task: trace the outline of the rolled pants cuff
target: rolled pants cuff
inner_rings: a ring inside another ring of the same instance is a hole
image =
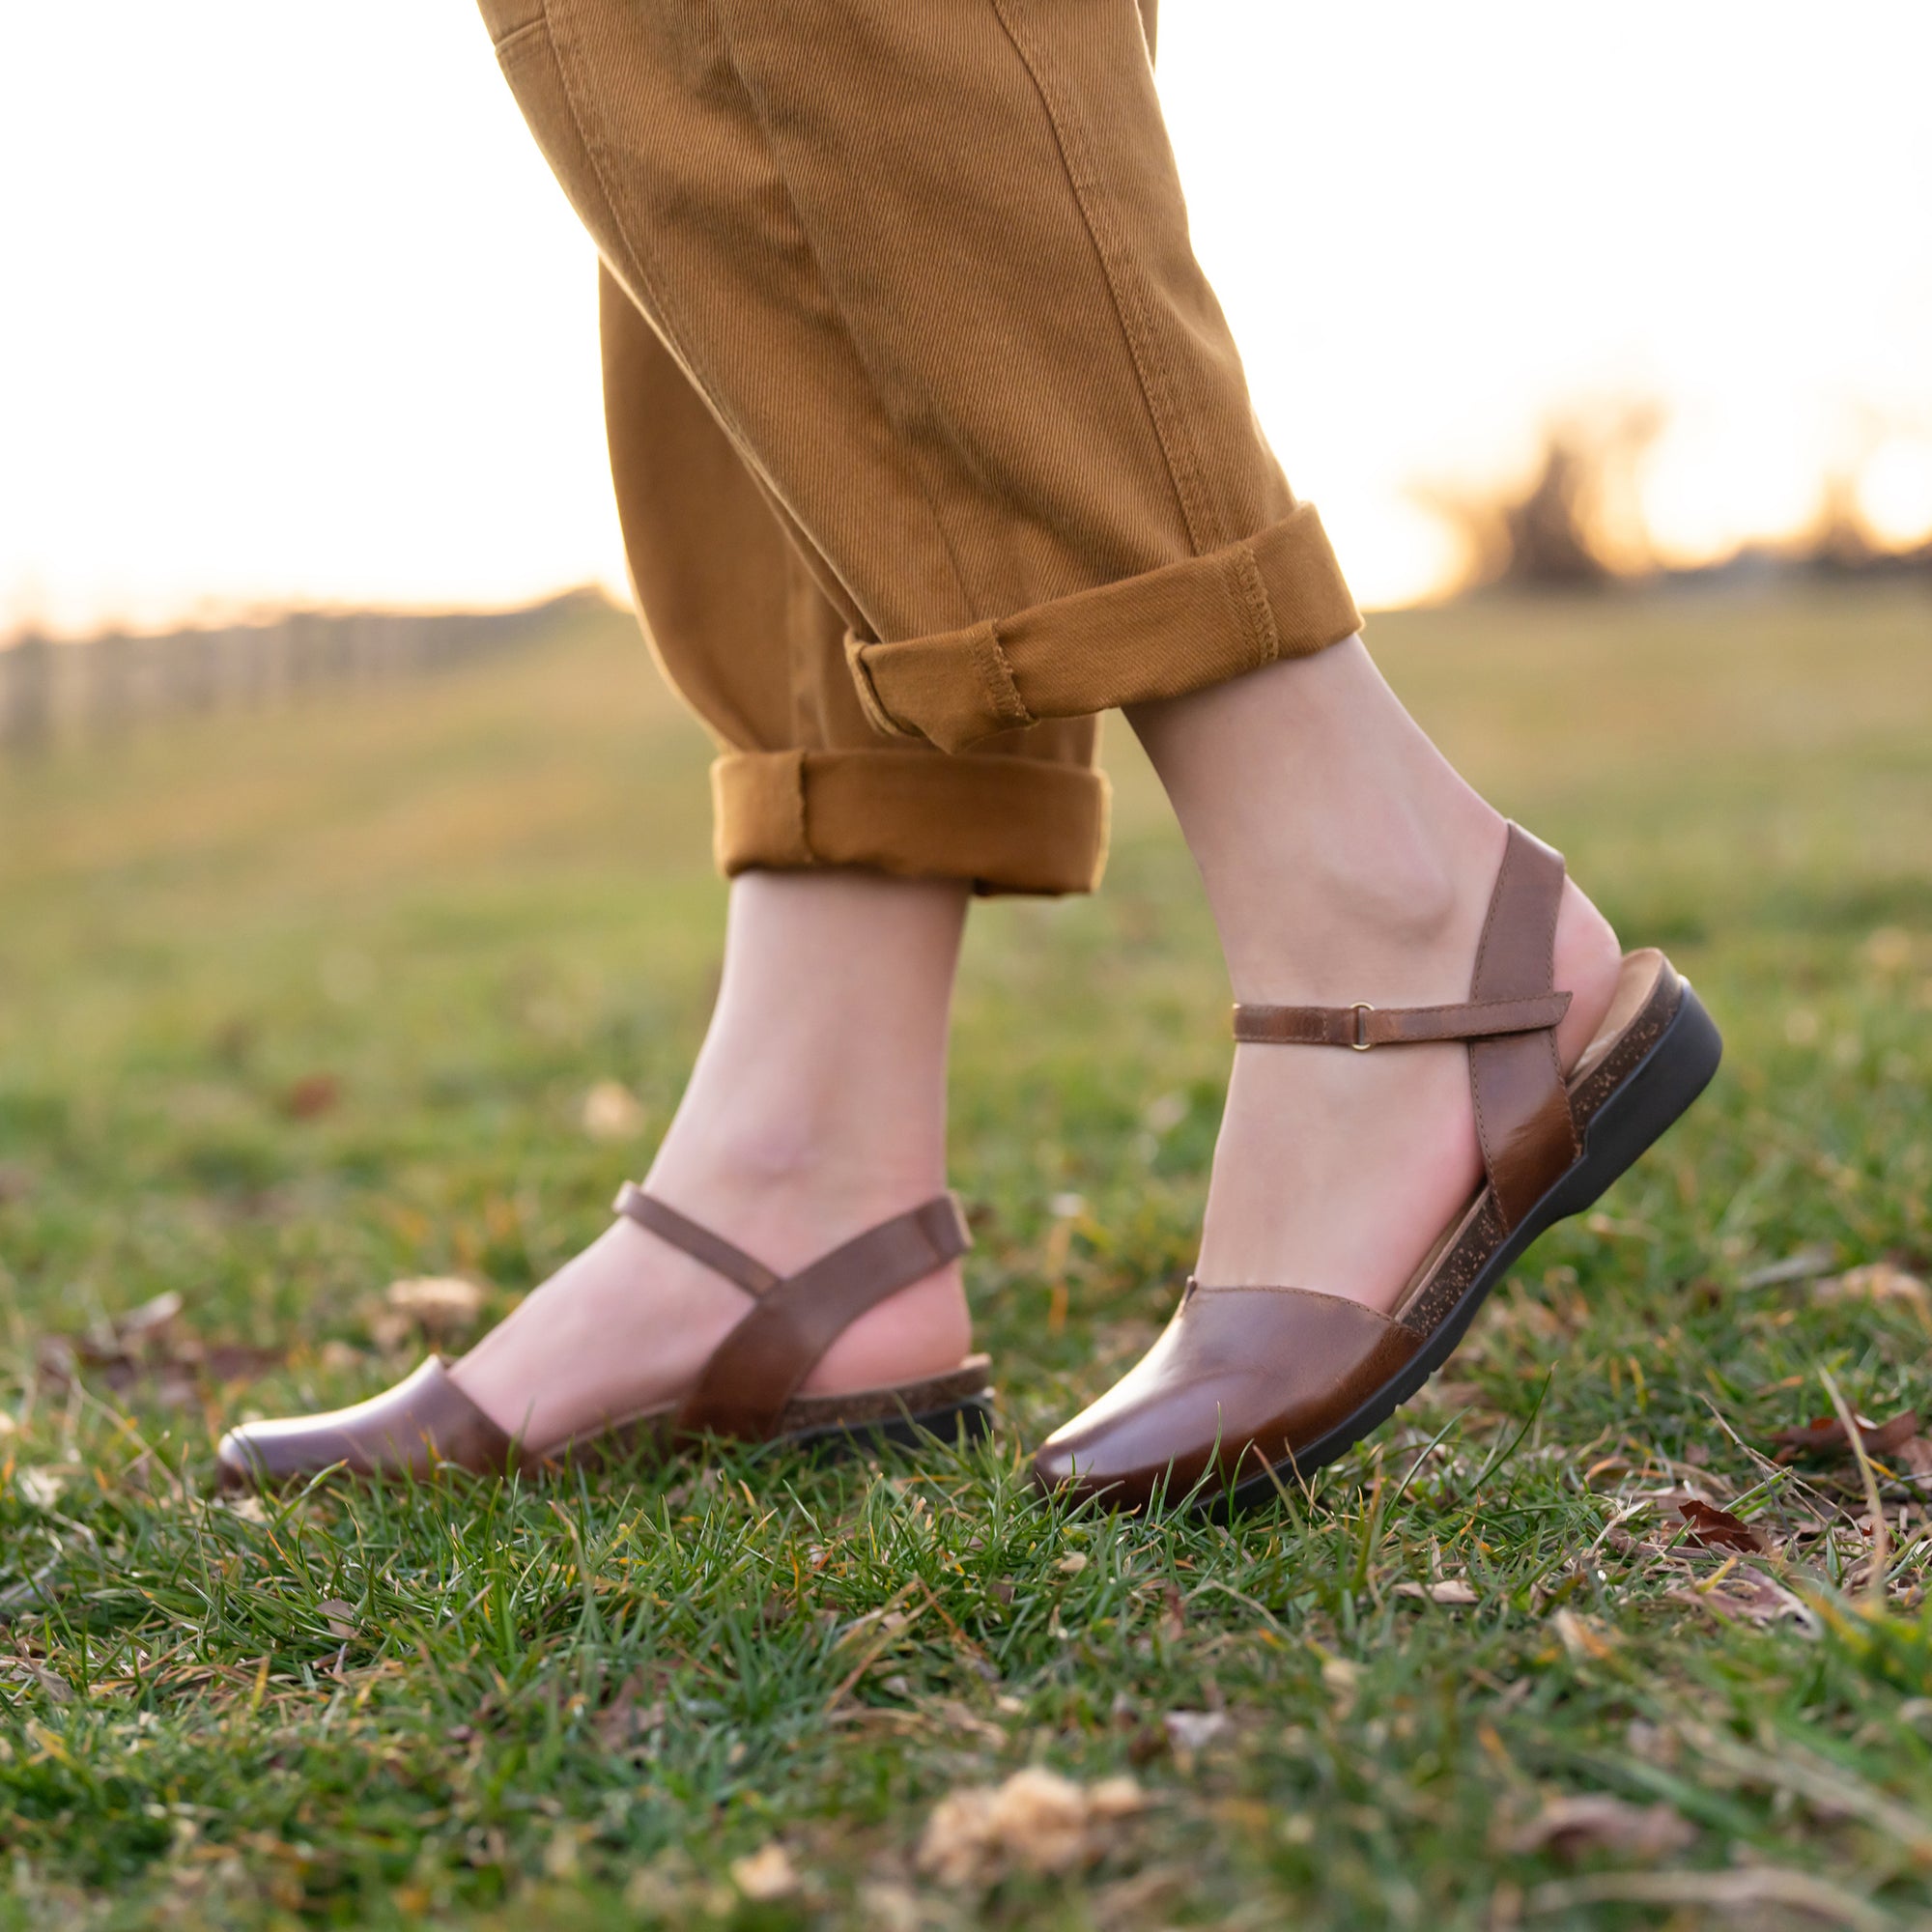
[[[1110,793],[1105,776],[1090,768],[1009,754],[946,759],[929,752],[856,751],[738,752],[722,756],[712,766],[716,857],[726,876],[754,867],[867,867],[901,876],[960,879],[985,894],[1071,894],[1096,887],[1105,855]]]
[[[848,657],[869,720],[886,733],[923,738],[954,753],[989,736],[1049,719],[1090,715],[1114,707],[1176,696],[1252,671],[1280,658],[1312,654],[1354,634],[1362,622],[1313,505],[1302,502],[1281,522],[1231,546],[962,630],[892,642],[847,639]]]

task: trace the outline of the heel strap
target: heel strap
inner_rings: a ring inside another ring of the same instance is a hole
[[[679,1408],[676,1425],[682,1433],[711,1433],[754,1441],[770,1435],[786,1405],[838,1336],[873,1306],[966,1252],[972,1242],[956,1197],[948,1193],[876,1225],[786,1278],[628,1181],[613,1204],[613,1208],[731,1280],[754,1297],[753,1305],[716,1350]]]

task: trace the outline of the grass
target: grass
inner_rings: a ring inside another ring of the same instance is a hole
[[[485,1320],[603,1225],[614,1181],[643,1165],[703,1024],[723,919],[706,854],[702,742],[661,695],[626,619],[592,617],[515,662],[251,721],[205,720],[0,769],[0,1925],[1410,1926],[1912,1925],[1932,1917],[1932,1543],[1909,1451],[1878,1460],[1884,1573],[1860,1468],[1770,1462],[1776,1432],[1851,1405],[1878,1422],[1926,1406],[1932,1158],[1932,605],[1893,588],[1793,599],[1472,605],[1379,621],[1374,639],[1396,686],[1479,784],[1558,844],[1631,941],[1667,944],[1727,1031],[1731,1056],[1709,1098],[1588,1217],[1540,1243],[1429,1397],[1278,1509],[1234,1523],[1073,1517],[1029,1497],[1022,1451],[1146,1346],[1187,1270],[1227,1055],[1222,980],[1194,883],[1145,769],[1117,730],[1118,842],[1106,890],[1086,903],[992,902],[974,917],[956,1050],[955,1173],[980,1229],[968,1279],[1004,1386],[1003,1433],[971,1452],[826,1464],[753,1454],[507,1490],[451,1480],[234,1508],[211,1493],[211,1445],[224,1419],[367,1393],[419,1352],[382,1296],[398,1276],[459,1273],[486,1286]],[[633,1144],[586,1135],[583,1095],[615,1079],[643,1105]],[[1697,1546],[1676,1507],[1689,1494],[1747,1519],[1757,1548]]]

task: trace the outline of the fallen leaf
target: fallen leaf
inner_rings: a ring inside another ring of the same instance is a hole
[[[1665,1802],[1639,1806],[1605,1793],[1556,1798],[1546,1803],[1540,1813],[1509,1837],[1508,1850],[1523,1856],[1548,1850],[1572,1861],[1591,1851],[1605,1850],[1654,1860],[1685,1849],[1695,1839],[1695,1829]]]
[[[1480,1601],[1477,1591],[1463,1578],[1439,1579],[1427,1585],[1412,1581],[1404,1581],[1395,1586],[1395,1595],[1429,1601],[1444,1605],[1472,1605]]]
[[[1177,1584],[1170,1580],[1164,1584],[1162,1594],[1163,1604],[1161,1626],[1163,1635],[1171,1641],[1179,1641],[1183,1634],[1185,1628],[1184,1602]]]
[[[601,1745],[609,1751],[622,1753],[639,1748],[665,1721],[667,1714],[663,1703],[643,1701],[652,1687],[641,1673],[634,1673],[621,1684],[610,1702],[593,1719],[593,1729]]]
[[[185,1369],[198,1369],[205,1379],[217,1383],[226,1383],[256,1378],[284,1360],[282,1351],[242,1344],[214,1344],[188,1355],[177,1366]]]
[[[181,1330],[183,1295],[170,1290],[83,1335],[51,1335],[41,1338],[36,1350],[40,1374],[55,1385],[71,1384],[85,1369],[88,1378],[119,1396],[142,1386],[148,1399],[167,1408],[200,1407],[204,1382],[229,1382],[250,1378],[282,1362],[282,1352],[241,1344],[208,1344]]]
[[[1790,1256],[1750,1269],[1738,1278],[1738,1287],[1744,1291],[1754,1291],[1769,1287],[1811,1279],[1829,1273],[1836,1259],[1836,1250],[1827,1245],[1813,1245],[1799,1249]]]
[[[0,1683],[10,1679],[18,1683],[39,1688],[52,1702],[65,1703],[71,1700],[72,1687],[63,1678],[45,1668],[34,1660],[26,1658],[0,1659]]]
[[[314,1612],[322,1618],[330,1634],[340,1641],[346,1641],[356,1634],[355,1613],[355,1606],[343,1600],[330,1598],[319,1601],[314,1606]]]
[[[1223,1712],[1177,1710],[1164,1714],[1163,1724],[1170,1742],[1177,1751],[1193,1752],[1200,1750],[1231,1730],[1231,1721]]]
[[[1615,1646],[1611,1634],[1599,1621],[1562,1607],[1553,1613],[1552,1622],[1566,1652],[1575,1660],[1604,1660],[1613,1655]]]
[[[618,1081],[607,1079],[597,1082],[584,1096],[581,1113],[582,1130],[593,1140],[611,1142],[635,1138],[642,1129],[646,1117],[645,1110],[627,1087]]]
[[[1777,1446],[1775,1461],[1784,1464],[1806,1455],[1834,1460],[1852,1460],[1852,1446],[1845,1428],[1836,1416],[1826,1416],[1804,1426],[1774,1432],[1771,1440]],[[1919,1433],[1917,1413],[1903,1412],[1881,1426],[1859,1421],[1860,1442],[1868,1457],[1882,1457],[1897,1449]]]
[[[1324,1686],[1338,1701],[1351,1700],[1360,1678],[1360,1667],[1351,1661],[1339,1657],[1327,1657],[1322,1660],[1320,1673]]]
[[[798,1875],[783,1846],[774,1841],[753,1854],[734,1861],[728,1867],[732,1881],[747,1898],[756,1902],[772,1902],[790,1896],[800,1888]]]
[[[433,1339],[459,1334],[475,1323],[485,1300],[485,1289],[461,1277],[424,1277],[399,1280],[389,1285],[384,1293],[384,1301],[390,1313],[406,1318]]]
[[[59,1500],[66,1490],[68,1478],[64,1472],[47,1467],[27,1466],[16,1468],[14,1473],[14,1481],[16,1491],[25,1501],[40,1509],[51,1509]]]
[[[1762,1626],[1789,1619],[1808,1630],[1816,1630],[1816,1616],[1798,1596],[1756,1569],[1739,1567],[1713,1584],[1677,1587],[1668,1593],[1670,1600],[1702,1609],[1721,1619],[1737,1619]]]
[[[1061,1573],[1071,1576],[1080,1574],[1088,1566],[1090,1558],[1084,1552],[1072,1551],[1062,1557],[1055,1566]]]
[[[184,1310],[184,1299],[179,1292],[169,1290],[115,1319],[112,1325],[115,1336],[124,1344],[136,1343],[159,1334],[171,1325]]]
[[[1691,1497],[1678,1505],[1678,1514],[1686,1525],[1689,1539],[1702,1548],[1765,1553],[1770,1547],[1761,1532],[1730,1512]]]
[[[985,1883],[1015,1867],[1037,1873],[1065,1873],[1092,1862],[1106,1850],[1106,1827],[1142,1810],[1147,1801],[1133,1778],[1116,1776],[1087,1788],[1040,1767],[1018,1771],[998,1786],[963,1788],[943,1797],[929,1817],[916,1857],[920,1870],[943,1884],[956,1888]]]
[[[342,1088],[338,1077],[326,1073],[315,1073],[298,1080],[283,1094],[281,1105],[283,1113],[296,1120],[313,1119],[332,1109],[340,1100]]]
[[[1818,1282],[1812,1293],[1814,1299],[1826,1302],[1862,1301],[1880,1305],[1901,1305],[1911,1308],[1922,1318],[1932,1316],[1932,1293],[1923,1280],[1889,1263],[1883,1261],[1852,1268],[1841,1274]]]

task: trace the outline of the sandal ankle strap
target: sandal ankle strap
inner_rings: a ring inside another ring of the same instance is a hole
[[[1237,1004],[1234,1009],[1234,1036],[1242,1042],[1323,1045],[1366,1051],[1376,1047],[1493,1037],[1552,1028],[1561,1021],[1572,1000],[1568,992],[1552,992],[1544,996],[1412,1008],[1382,1008],[1364,1002],[1339,1008]]]
[[[1234,1037],[1242,1042],[1333,1046],[1362,1051],[1380,1046],[1461,1040],[1467,1046],[1477,1128],[1488,1179],[1504,1229],[1512,1228],[1577,1156],[1580,1146],[1555,1043],[1555,1029],[1569,1009],[1572,995],[1553,986],[1553,943],[1566,871],[1561,856],[1511,822],[1478,952],[1467,1002],[1418,1008],[1378,1008],[1364,1001],[1341,1008],[1238,1005],[1234,1009]]]

